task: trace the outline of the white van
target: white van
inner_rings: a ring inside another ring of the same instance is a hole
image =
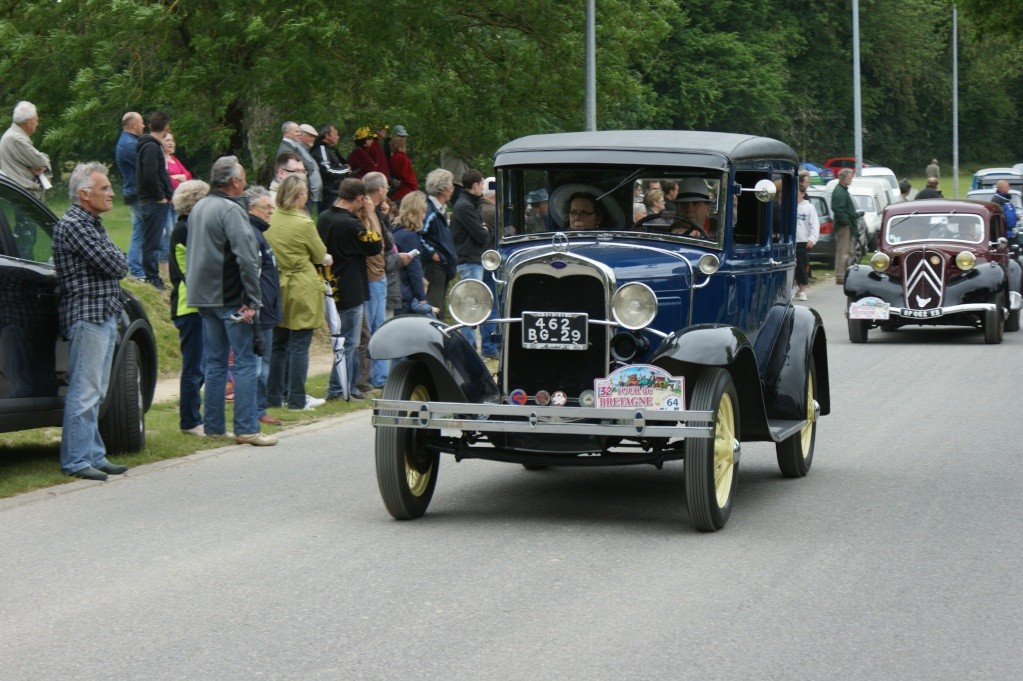
[[[894,203],[900,195],[899,184],[895,174],[890,168],[870,166],[862,168],[861,174],[857,177],[882,179],[887,183],[888,187],[889,203]]]
[[[882,178],[854,177],[848,189],[858,211],[863,211],[863,217],[867,230],[868,248],[873,251],[876,247],[876,239],[881,220],[881,212],[891,202],[888,193],[888,183]],[[829,182],[826,187],[826,192],[831,195],[838,182],[837,178]]]

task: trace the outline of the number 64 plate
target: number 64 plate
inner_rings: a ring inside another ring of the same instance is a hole
[[[588,346],[588,315],[584,313],[542,312],[522,312],[522,347],[528,349],[586,350]]]

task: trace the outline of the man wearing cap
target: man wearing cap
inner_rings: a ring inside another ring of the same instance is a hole
[[[417,177],[407,152],[407,140],[408,134],[403,125],[396,125],[393,129],[391,138],[389,163],[392,190],[389,197],[394,201],[399,203],[404,196],[419,189]]]
[[[322,195],[318,204],[319,213],[326,210],[337,200],[337,191],[341,181],[350,174],[351,170],[346,161],[338,152],[336,146],[340,138],[336,126],[328,123],[320,126],[316,140],[311,149],[311,154],[318,165],[323,183]]]
[[[674,201],[676,208],[676,215],[682,223],[673,229],[672,233],[685,235],[696,238],[715,239],[709,218],[712,204],[706,184],[701,178],[687,178],[681,182],[678,193]]]
[[[282,140],[277,150],[278,157],[282,152],[288,151],[298,154],[306,170],[309,195],[307,205],[307,209],[311,211],[322,196],[323,183],[317,165],[310,152],[310,148],[317,135],[315,128],[307,124],[300,125],[292,121],[287,121],[282,126]]]
[[[527,196],[527,209],[525,215],[525,224],[527,233],[542,231],[546,230],[546,220],[549,208],[549,197],[547,191],[542,188],[529,193]],[[510,236],[506,232],[505,236]]]

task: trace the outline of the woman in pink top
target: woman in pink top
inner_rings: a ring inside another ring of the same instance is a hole
[[[167,169],[174,191],[183,182],[193,179],[192,175],[175,155],[176,145],[172,134],[168,132],[162,141],[166,162]],[[167,263],[169,254],[169,238],[177,219],[177,215],[172,207],[168,212],[168,222],[165,228],[160,251],[160,263]]]
[[[169,132],[163,140],[163,145],[165,154],[167,169],[172,185],[172,189],[176,189],[181,183],[192,179],[192,175],[175,155],[176,145],[173,135]]]

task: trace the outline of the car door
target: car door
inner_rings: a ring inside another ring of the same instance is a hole
[[[6,425],[3,430],[58,424],[62,400],[59,376],[67,374],[67,343],[58,340],[57,309],[57,281],[52,263],[50,234],[56,218],[44,206],[9,182],[0,181],[0,427],[4,419],[16,419],[15,423]]]

